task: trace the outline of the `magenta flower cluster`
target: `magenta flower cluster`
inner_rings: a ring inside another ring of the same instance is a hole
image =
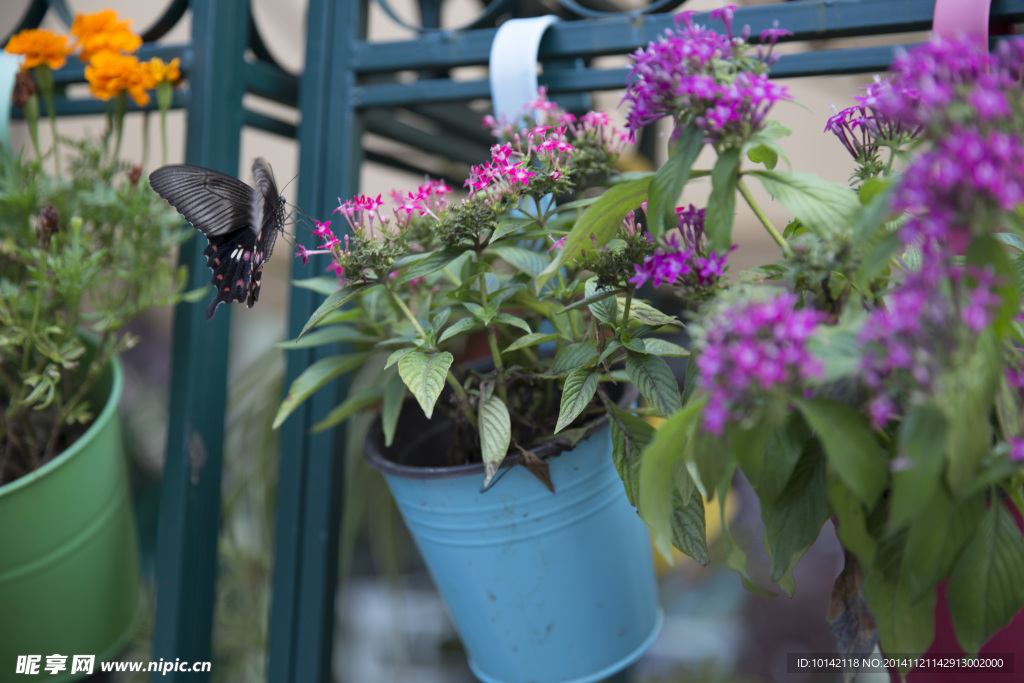
[[[795,294],[785,293],[768,299],[732,305],[713,314],[701,327],[698,338],[700,350],[696,363],[700,374],[700,385],[710,396],[704,410],[703,428],[709,433],[720,435],[727,421],[743,421],[772,392],[791,397],[801,395],[808,380],[820,378],[823,372],[822,364],[808,352],[807,342],[824,318],[824,313],[808,309],[796,310],[798,299]]]
[[[679,221],[677,228],[668,232],[663,239],[663,245],[641,263],[634,265],[635,274],[629,281],[639,288],[650,280],[656,288],[666,282],[680,289],[683,296],[714,287],[724,275],[726,263],[726,254],[720,255],[713,251],[705,255],[704,220],[705,210],[696,208],[691,204],[688,208],[679,207],[676,211]]]
[[[880,105],[880,97],[887,94],[892,90],[891,79],[883,80],[876,76],[874,82],[863,88],[864,94],[853,98],[858,104],[837,112],[833,106],[834,115],[828,119],[825,130],[834,134],[854,159],[863,164],[875,159],[881,145],[895,147],[920,133],[920,126],[905,126],[899,118],[892,118]]]
[[[739,37],[732,36],[732,21],[735,7],[731,6],[711,12],[711,19],[720,19],[727,29],[723,35],[693,22],[694,12],[684,12],[676,16],[676,31],[668,30],[661,39],[632,54],[633,65],[623,101],[631,105],[627,120],[631,136],[646,125],[666,116],[673,117],[678,129],[691,121],[705,133],[707,141],[717,143],[727,139],[746,139],[761,126],[768,111],[775,102],[791,98],[786,88],[770,81],[767,75],[768,67],[776,60],[771,50],[777,40],[788,32],[770,29],[762,33],[762,45],[757,60],[743,58],[748,30]],[[733,65],[733,69],[722,69],[723,60]]]
[[[1010,211],[1024,199],[1024,141],[1017,133],[1024,108],[1020,97],[1022,69],[1024,65],[1024,46],[1019,39],[1003,42],[997,54],[989,54],[984,44],[968,39],[956,41],[933,41],[895,59],[892,86],[879,92],[877,111],[907,127],[919,127],[930,146],[907,166],[893,197],[893,209],[909,212],[911,218],[898,233],[905,244],[921,243],[926,253],[963,253],[973,235],[992,230],[993,216]]]
[[[867,412],[874,426],[881,430],[899,411],[898,403],[902,399],[913,401],[933,395],[940,390],[941,373],[951,364],[950,349],[956,348],[956,337],[967,332],[977,334],[993,320],[1001,300],[993,291],[995,276],[989,272],[971,268],[954,267],[951,273],[941,267],[927,266],[920,271],[911,273],[903,283],[886,297],[887,306],[875,310],[869,315],[858,336],[862,351],[860,366],[861,377],[873,396],[868,403]],[[970,276],[973,286],[969,286],[965,276]]]
[[[566,170],[574,148],[567,140],[565,127],[554,128],[546,126],[538,126],[515,134],[513,142],[491,146],[492,159],[483,164],[471,167],[470,177],[463,184],[473,191],[486,192],[485,202],[498,200],[504,197],[518,197],[536,175],[530,162],[532,157],[549,160],[551,169],[548,173],[552,179],[558,179]]]

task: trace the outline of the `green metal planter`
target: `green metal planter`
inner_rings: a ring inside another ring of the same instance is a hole
[[[96,663],[116,655],[133,635],[142,616],[137,543],[117,408],[123,387],[123,369],[115,358],[96,386],[91,400],[100,414],[84,435],[68,449],[33,473],[0,488],[0,681],[21,680],[73,681],[85,677],[83,672],[72,673],[74,655],[94,655]],[[40,655],[37,675],[17,675],[18,657]],[[52,674],[45,669],[48,655],[65,655],[64,669]]]

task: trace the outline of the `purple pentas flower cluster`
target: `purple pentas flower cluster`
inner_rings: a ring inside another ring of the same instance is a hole
[[[703,427],[707,432],[718,435],[722,433],[726,422],[746,420],[764,401],[773,396],[786,400],[802,395],[808,381],[822,377],[824,367],[808,351],[808,341],[824,318],[824,314],[810,309],[797,310],[798,297],[790,293],[777,294],[773,292],[717,308],[693,331],[699,350],[696,363],[700,374],[700,386],[710,395],[704,410]]]
[[[704,298],[719,282],[725,273],[727,254],[708,253],[704,229],[705,209],[697,209],[692,204],[685,208],[677,208],[678,226],[666,233],[659,248],[641,263],[634,265],[635,274],[629,281],[638,287],[649,281],[656,287],[666,283],[677,288],[684,297]]]
[[[786,88],[770,81],[767,76],[768,67],[776,60],[771,50],[777,40],[788,32],[770,28],[762,34],[757,58],[746,57],[748,29],[740,36],[732,35],[732,21],[735,7],[731,6],[711,12],[711,18],[722,20],[727,33],[721,34],[693,22],[694,12],[684,12],[676,16],[676,31],[668,30],[662,38],[630,56],[634,62],[624,100],[631,106],[626,120],[631,135],[650,123],[667,116],[675,121],[677,130],[691,122],[700,128],[710,143],[730,143],[745,140],[761,126],[768,111],[778,100],[791,99]]]
[[[967,38],[955,41],[937,40],[898,56],[893,65],[894,76],[890,86],[877,94],[875,111],[904,126],[920,128],[926,147],[905,169],[893,196],[893,208],[911,216],[898,233],[904,244],[920,244],[926,253],[942,255],[963,253],[973,236],[1000,230],[998,216],[1014,209],[1024,198],[1024,140],[1020,126],[1024,119],[1024,102],[1020,96],[1024,46],[1019,39],[1004,41],[995,55],[988,52],[984,44]]]
[[[856,175],[862,180],[879,175],[885,167],[879,159],[878,154],[881,147],[888,147],[892,150],[890,160],[897,149],[911,140],[920,132],[920,126],[907,126],[900,119],[891,117],[880,105],[880,99],[892,90],[891,79],[882,79],[876,76],[874,82],[863,88],[864,94],[853,98],[858,104],[839,111],[833,107],[834,115],[828,119],[825,130],[834,134],[863,170]]]
[[[862,351],[859,370],[863,381],[871,392],[867,412],[874,426],[881,430],[899,411],[901,401],[915,402],[926,400],[941,390],[942,375],[953,362],[952,354],[958,343],[984,329],[993,319],[1002,300],[992,291],[997,281],[992,273],[972,267],[952,266],[948,269],[932,265],[909,274],[902,284],[886,296],[886,307],[874,310],[867,318],[857,339]]]

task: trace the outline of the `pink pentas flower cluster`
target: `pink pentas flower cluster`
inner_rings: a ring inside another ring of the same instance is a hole
[[[660,247],[642,263],[634,265],[635,274],[630,280],[637,288],[649,281],[656,287],[666,283],[678,288],[684,296],[706,290],[717,284],[725,272],[727,254],[707,253],[704,226],[705,209],[697,209],[692,204],[685,208],[679,206],[676,210],[679,221],[677,228],[667,232]]]
[[[631,136],[646,125],[666,116],[672,117],[678,125],[691,121],[703,130],[709,142],[716,143],[728,137],[747,138],[760,127],[768,111],[777,101],[791,99],[787,89],[770,81],[766,71],[776,58],[771,52],[775,42],[787,32],[771,29],[762,33],[762,44],[755,62],[743,58],[748,30],[739,37],[732,36],[732,21],[735,7],[730,6],[712,12],[711,17],[722,21],[727,31],[723,35],[693,22],[694,12],[684,12],[676,16],[676,31],[668,30],[661,39],[631,54],[633,64],[624,101],[631,105],[627,121]],[[737,74],[720,67],[720,61],[729,61],[738,67]]]
[[[807,381],[823,377],[823,365],[808,351],[808,341],[824,318],[824,313],[808,309],[797,310],[798,297],[790,292],[762,300],[750,300],[719,309],[696,330],[699,352],[696,363],[700,374],[700,386],[710,395],[704,410],[703,427],[707,432],[718,435],[722,433],[726,422],[745,420],[770,395],[789,397],[803,395]]]
[[[886,296],[886,308],[875,309],[867,318],[857,339],[861,349],[860,374],[872,396],[866,408],[874,426],[880,429],[899,412],[898,402],[902,397],[914,401],[933,395],[939,390],[942,373],[951,361],[950,357],[959,330],[976,334],[992,322],[1001,300],[993,291],[995,275],[972,267],[951,266],[947,269],[933,265],[909,274],[902,284]],[[967,275],[974,282],[968,287]]]
[[[425,183],[419,186],[413,191],[406,193],[395,191],[391,194],[394,206],[393,211],[399,229],[405,229],[414,216],[420,217],[429,216],[435,220],[440,220],[440,215],[450,205],[446,197],[453,190],[442,180],[432,180],[428,178]]]
[[[858,104],[838,112],[833,105],[834,115],[828,119],[825,130],[834,134],[856,161],[866,163],[874,158],[882,145],[894,147],[916,136],[920,131],[920,125],[906,126],[900,119],[890,117],[880,105],[880,98],[892,90],[891,79],[882,79],[876,76],[874,82],[863,88],[864,94],[853,98]]]
[[[893,196],[893,209],[908,212],[910,219],[898,232],[904,244],[920,243],[927,252],[962,254],[974,235],[993,231],[993,217],[1013,210],[1024,198],[1024,141],[1018,131],[1024,105],[1020,97],[1021,73],[1024,63],[1024,45],[1020,39],[1004,41],[996,54],[989,54],[986,44],[967,38],[955,41],[936,40],[897,57],[893,65],[892,86],[878,93],[876,110],[908,127],[918,127],[929,146],[907,166]]]

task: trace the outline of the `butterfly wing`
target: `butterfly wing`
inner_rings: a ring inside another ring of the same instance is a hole
[[[246,300],[247,294],[251,297],[251,285],[254,281],[253,277],[256,248],[256,236],[247,224],[231,233],[210,236],[208,245],[203,253],[207,258],[207,266],[214,272],[211,281],[217,294],[205,313],[205,320],[211,320],[218,305],[235,301],[241,302]],[[250,308],[254,299],[247,302]],[[258,277],[255,281],[258,293]]]
[[[284,198],[279,196],[271,168],[263,158],[256,158],[253,164],[253,172],[255,189],[250,210],[250,225],[257,227],[258,232],[255,238],[255,246],[252,276],[250,280],[246,305],[251,308],[258,299],[263,266],[271,256],[278,232],[282,229],[284,221]]]
[[[253,205],[255,192],[251,187],[231,176],[210,169],[188,165],[168,165],[151,172],[149,181],[154,190],[177,210],[197,229],[208,237],[232,233],[245,227],[257,234],[259,225],[250,223],[250,212]]]

